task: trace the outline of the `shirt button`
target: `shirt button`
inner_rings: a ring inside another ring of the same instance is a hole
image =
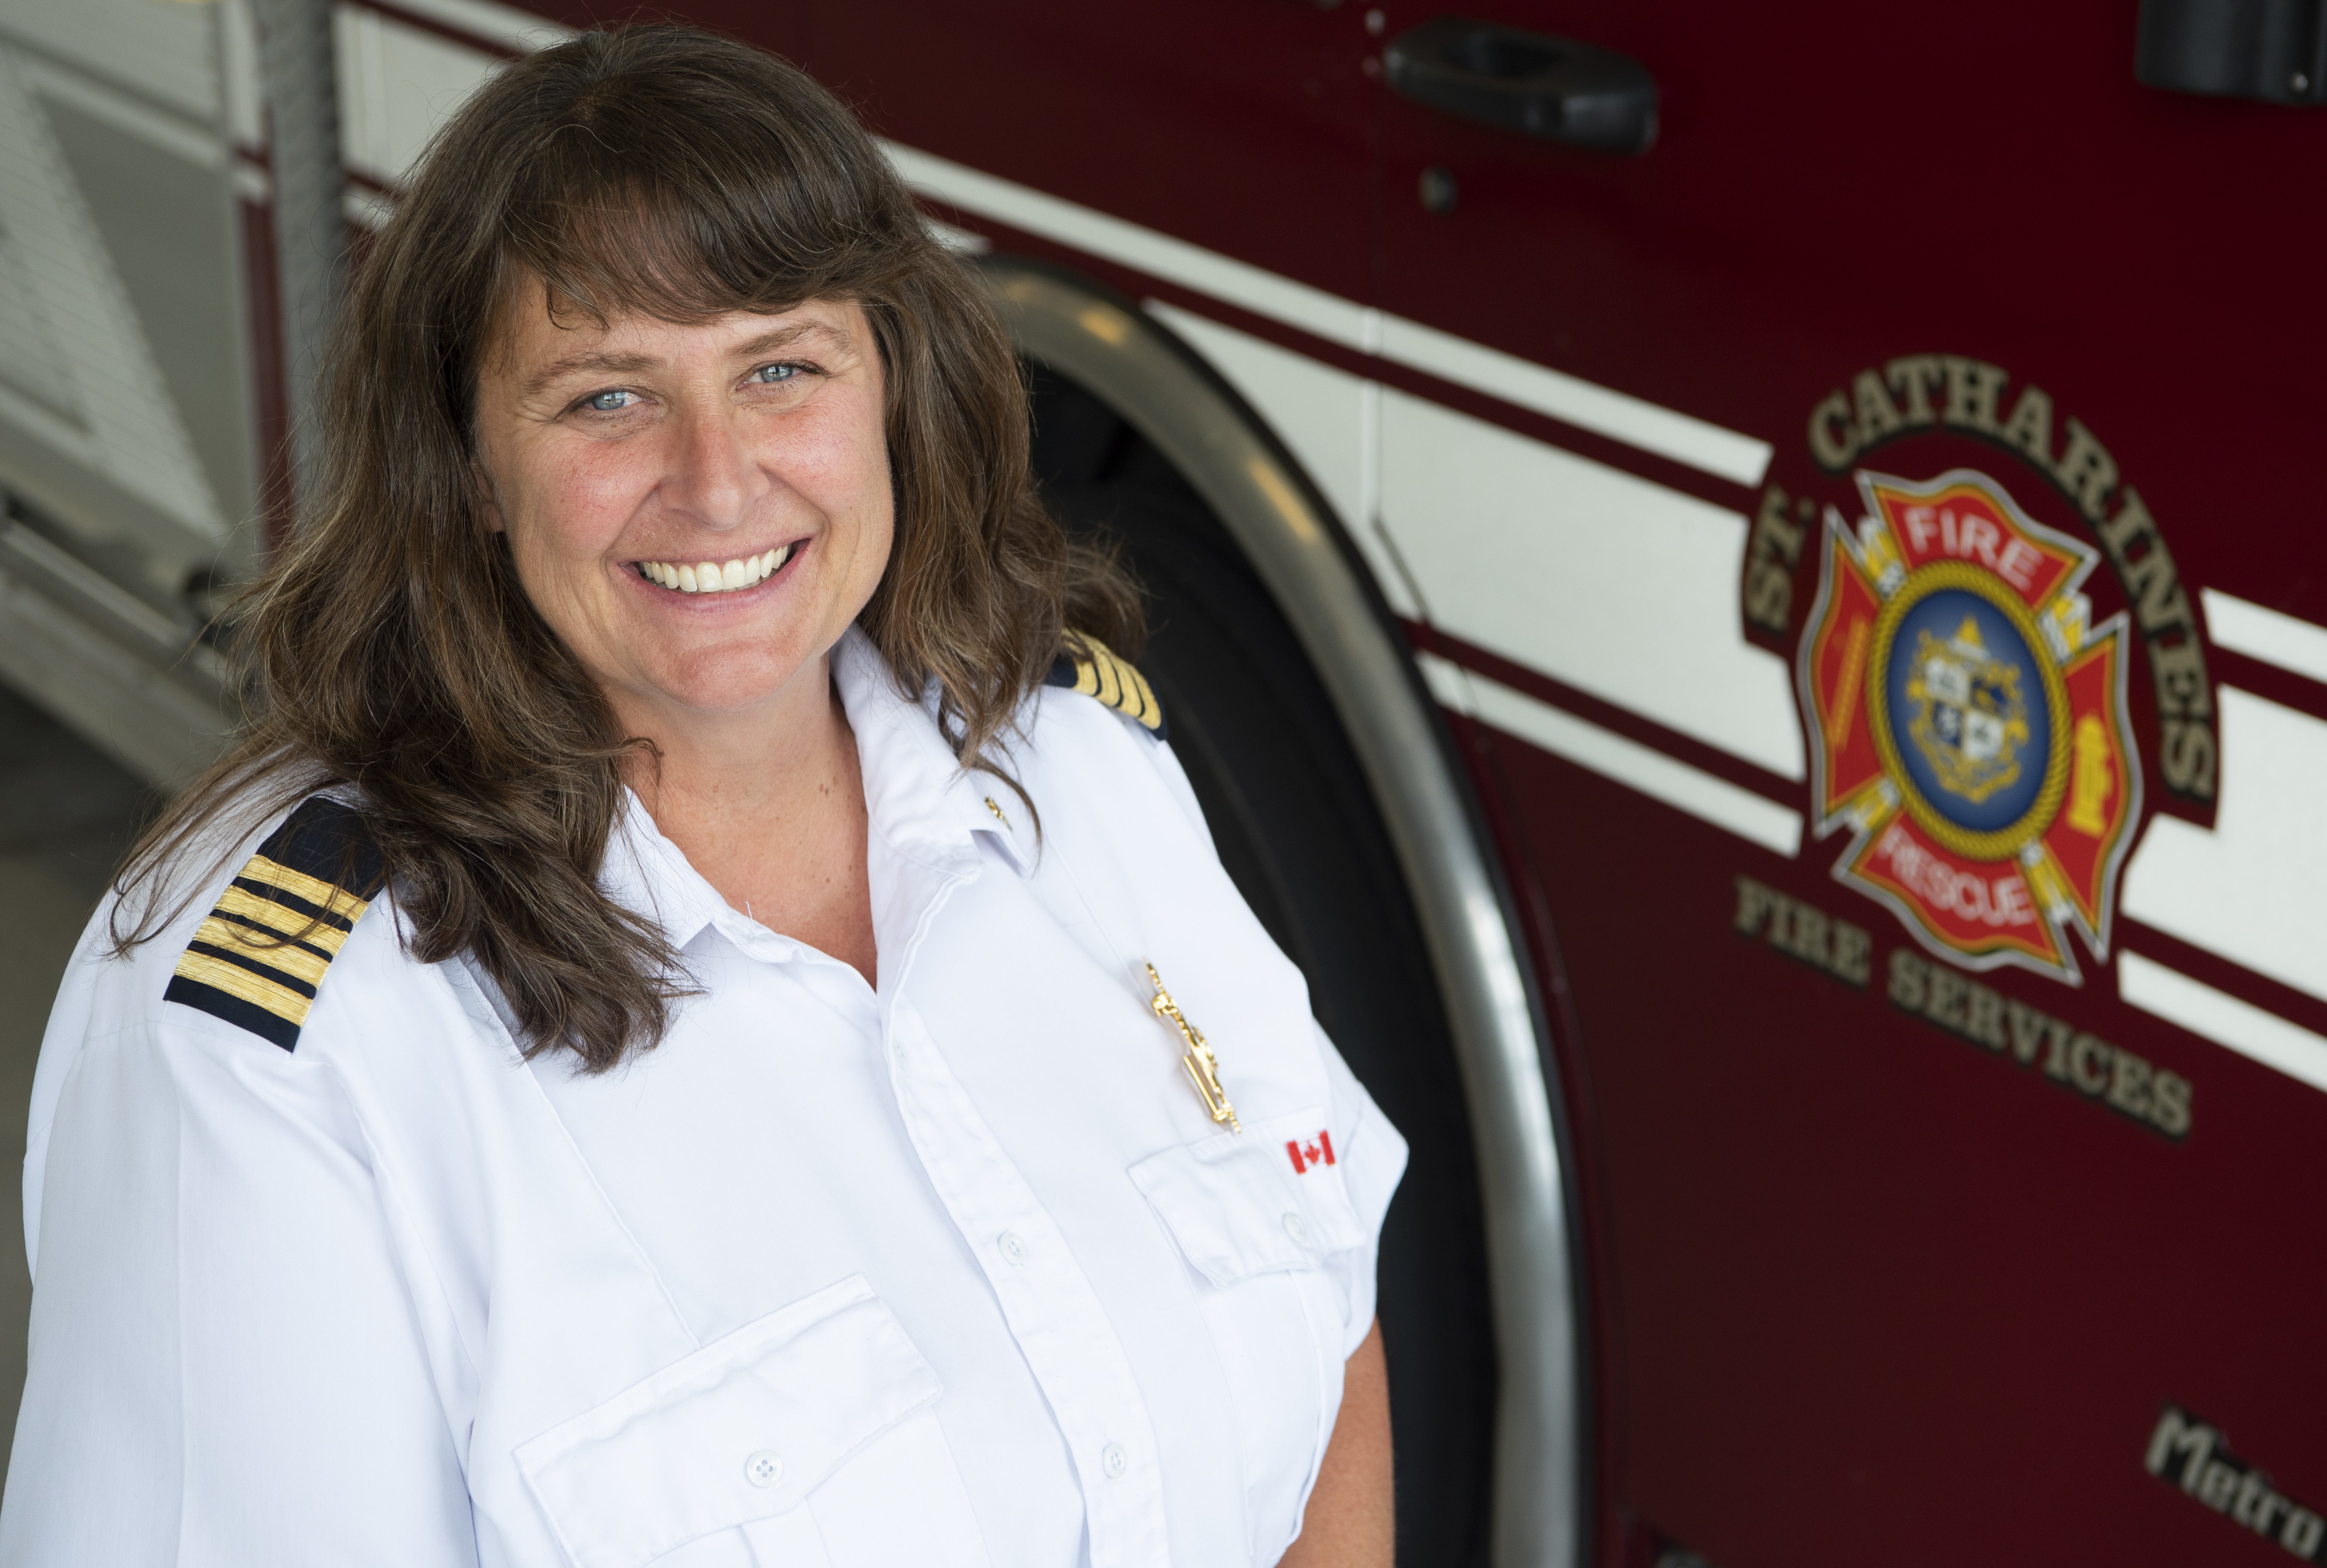
[[[780,1456],[770,1451],[760,1451],[750,1455],[745,1463],[744,1470],[746,1478],[753,1487],[763,1488],[774,1485],[781,1476],[783,1462]]]
[[[1102,1467],[1105,1474],[1109,1479],[1119,1479],[1128,1467],[1128,1455],[1120,1444],[1111,1442],[1106,1445],[1102,1451]]]
[[[1028,1255],[1028,1248],[1014,1233],[1005,1231],[998,1237],[997,1246],[1004,1258],[1011,1265],[1023,1266]]]
[[[1288,1212],[1283,1216],[1283,1227],[1289,1237],[1296,1242],[1305,1241],[1308,1228],[1299,1213]]]

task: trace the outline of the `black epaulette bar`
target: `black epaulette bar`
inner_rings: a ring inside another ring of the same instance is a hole
[[[1138,723],[1159,740],[1168,739],[1166,722],[1152,687],[1135,667],[1093,638],[1079,632],[1070,632],[1066,649],[1058,655],[1046,679],[1047,686],[1068,688],[1094,698]]]
[[[357,811],[320,795],[302,803],[238,871],[179,961],[164,997],[251,1031],[288,1051],[294,1049],[328,968],[382,881],[382,860]]]

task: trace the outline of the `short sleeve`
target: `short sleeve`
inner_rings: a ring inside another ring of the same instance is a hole
[[[102,951],[109,943],[117,900],[103,900],[85,927],[52,1004],[37,1061],[30,1101],[22,1191],[23,1222],[29,1273],[37,1274],[39,1231],[49,1143],[58,1101],[79,1059],[80,1047],[89,1031],[98,982],[108,966],[101,961]]]
[[[189,1013],[189,1023],[145,1019],[111,1034],[69,1041],[46,1142],[27,1378],[0,1520],[0,1564],[65,1568],[268,1568],[320,1563],[464,1568],[477,1560],[467,1494],[360,1134],[325,1066]]]
[[[1339,1276],[1346,1308],[1342,1353],[1344,1359],[1355,1353],[1369,1331],[1376,1313],[1377,1281],[1380,1235],[1387,1211],[1406,1168],[1408,1155],[1406,1141],[1377,1106],[1320,1026],[1317,1031],[1318,1049],[1326,1067],[1330,1097],[1328,1117],[1334,1133],[1346,1191],[1365,1239],[1362,1245],[1330,1255],[1326,1265]]]
[[[1207,820],[1182,765],[1169,742],[1151,742],[1144,747],[1169,793],[1209,846],[1213,843]]]

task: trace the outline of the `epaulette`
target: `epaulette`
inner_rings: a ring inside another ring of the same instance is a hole
[[[234,877],[178,962],[164,999],[192,1007],[256,1033],[288,1051],[294,1050],[325,973],[382,882],[382,859],[359,813],[341,803],[318,795],[304,801],[269,835]]]
[[[1066,646],[1057,657],[1046,679],[1047,686],[1069,688],[1094,698],[1138,723],[1159,740],[1169,739],[1166,721],[1153,689],[1135,667],[1085,633],[1069,632]]]

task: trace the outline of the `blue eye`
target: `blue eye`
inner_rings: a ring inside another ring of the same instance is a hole
[[[753,378],[764,384],[778,384],[796,378],[800,369],[799,365],[789,363],[779,363],[761,367],[752,373]]]
[[[612,389],[592,395],[583,400],[583,406],[593,411],[614,412],[629,407],[636,394],[621,389]]]

